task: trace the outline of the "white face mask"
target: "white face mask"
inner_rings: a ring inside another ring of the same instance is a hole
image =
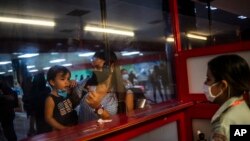
[[[219,83],[215,83],[213,84],[210,86],[209,86],[205,84],[203,86],[203,92],[204,92],[206,97],[208,101],[213,102],[215,99],[217,97],[223,93],[222,89],[219,94],[216,95],[218,96],[214,96],[214,94],[212,94],[211,89],[212,87],[218,84]]]
[[[129,76],[128,74],[123,74],[122,77],[124,80],[128,80]]]

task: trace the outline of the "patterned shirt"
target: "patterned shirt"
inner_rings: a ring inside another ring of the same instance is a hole
[[[95,113],[93,108],[92,108],[87,104],[85,100],[86,96],[86,94],[81,101],[80,103],[79,114],[79,123],[83,123],[88,121],[95,120],[99,118],[97,114]],[[103,105],[104,109],[108,111],[109,113],[109,114],[113,115],[117,114],[118,101],[115,93],[111,92],[110,93],[106,93],[108,94],[102,99],[101,104]],[[82,94],[82,91],[86,91],[85,87],[84,89],[87,80],[82,80],[84,81],[79,82],[77,88],[76,87],[76,92],[79,96],[80,95]]]
[[[55,104],[55,107],[53,111],[53,116],[56,120],[58,122],[63,125],[67,126],[76,125],[78,123],[78,119],[76,111],[73,109],[72,104],[72,103],[68,97],[66,98],[64,98],[60,96],[55,96],[51,94],[49,96],[52,98]]]

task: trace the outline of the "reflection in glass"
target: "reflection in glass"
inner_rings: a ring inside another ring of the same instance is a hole
[[[20,1],[15,0],[7,2],[0,1],[0,12],[2,16],[10,16],[20,18],[25,18],[30,17],[33,19],[49,19],[55,22],[55,26],[51,28],[47,28],[40,26],[33,26],[25,24],[20,24],[0,22],[0,36],[1,46],[0,50],[1,54],[0,58],[0,62],[4,61],[13,62],[0,65],[0,73],[3,75],[10,75],[14,77],[14,81],[21,85],[26,87],[36,73],[44,70],[45,74],[50,67],[57,64],[67,66],[72,72],[71,79],[78,81],[91,77],[91,61],[93,53],[98,50],[114,50],[119,59],[118,62],[122,69],[126,69],[130,75],[130,81],[136,86],[143,88],[148,104],[154,104],[164,102],[176,98],[175,87],[175,81],[173,67],[173,58],[174,47],[173,42],[167,42],[166,37],[172,36],[172,27],[170,19],[167,0],[146,0],[142,1],[126,0],[118,0],[106,1],[105,28],[129,31],[129,36],[107,33],[102,33],[90,31],[86,31],[86,26],[92,26],[104,28],[102,21],[102,12],[99,1],[88,0],[80,1],[51,1],[51,2],[36,0],[31,1],[27,0]],[[33,53],[38,54],[29,58],[21,58],[17,56]],[[63,59],[63,62],[56,62],[52,64],[49,62],[56,59]],[[22,138],[25,136],[28,129],[25,129]],[[35,66],[32,68],[27,68],[27,66]],[[154,69],[159,67],[159,72]],[[157,83],[152,83],[152,78]]]

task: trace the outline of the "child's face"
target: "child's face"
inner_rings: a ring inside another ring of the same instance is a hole
[[[68,73],[65,75],[62,74],[64,73],[59,73],[55,76],[57,77],[53,80],[51,80],[51,85],[54,87],[52,88],[64,90],[68,90],[70,85],[70,74]]]

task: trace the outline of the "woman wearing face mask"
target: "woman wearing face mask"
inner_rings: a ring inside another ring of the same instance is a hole
[[[134,110],[134,94],[132,90],[133,86],[131,82],[127,79],[129,78],[127,70],[123,69],[121,71],[124,87],[125,85],[126,91],[125,101],[126,105],[126,112],[129,113]]]
[[[87,94],[84,99],[80,104],[79,115],[79,123],[83,123],[101,118],[102,119],[109,119],[113,115],[120,113],[126,113],[126,108],[125,97],[126,91],[125,87],[122,82],[121,70],[117,63],[117,57],[115,53],[111,51],[110,52],[98,51],[94,55],[92,59],[93,73],[92,77],[87,80],[84,86],[89,92],[92,92],[92,94]]]
[[[204,92],[207,98],[211,102],[216,103],[220,105],[220,107],[214,115],[211,120],[212,128],[212,134],[211,138],[215,141],[229,141],[230,131],[230,125],[245,124],[250,124],[250,110],[246,100],[243,96],[248,94],[250,89],[250,71],[249,67],[247,63],[244,59],[237,55],[224,55],[216,57],[208,62],[207,78],[204,84]]]
[[[125,101],[126,107],[126,111],[128,115],[131,113],[133,113],[134,109],[140,108],[144,108],[146,104],[146,98],[144,94],[143,89],[141,87],[135,86],[128,80],[129,76],[127,71],[126,69],[122,69],[121,72],[123,80],[124,86],[125,84],[126,92]]]

